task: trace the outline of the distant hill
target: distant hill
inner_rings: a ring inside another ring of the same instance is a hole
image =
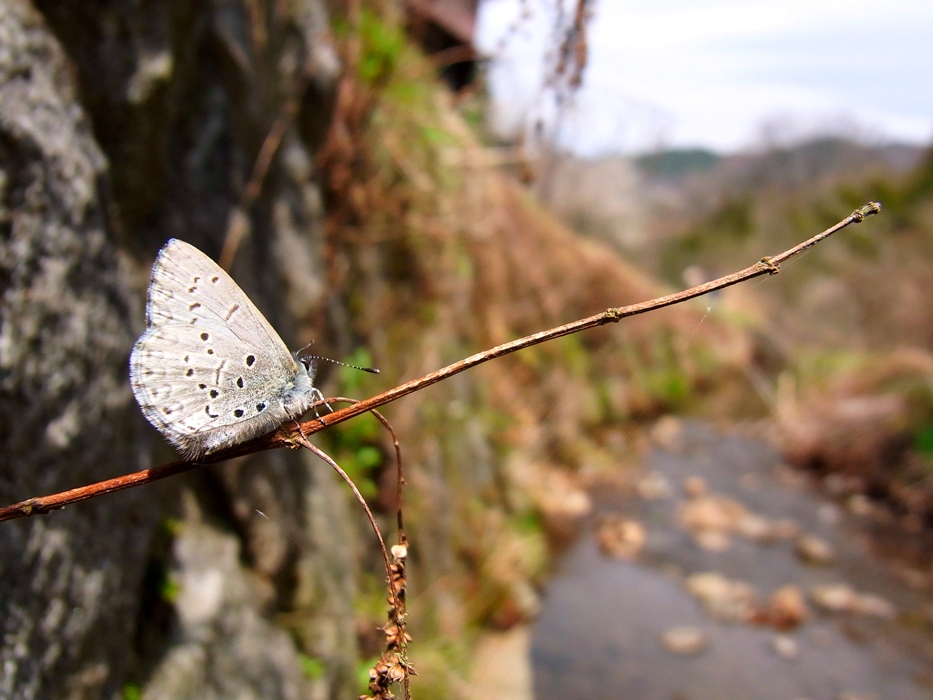
[[[786,181],[800,182],[849,175],[853,172],[874,169],[883,169],[896,172],[904,172],[918,165],[926,149],[906,144],[866,144],[842,137],[824,136],[789,145],[777,144],[729,155],[721,155],[709,150],[700,148],[674,149],[654,152],[635,157],[634,163],[640,175],[648,182],[672,184],[701,175],[709,175],[740,188],[744,185],[757,186],[765,182]]]
[[[638,156],[615,156],[587,160],[564,155],[552,160],[538,187],[548,206],[579,233],[607,241],[630,254],[653,247],[660,240],[689,225],[690,220],[715,208],[725,199],[747,196],[766,191],[809,191],[835,187],[854,178],[878,177],[884,179],[909,172],[922,161],[926,148],[902,144],[873,144],[840,137],[821,137],[789,145],[776,144],[726,156],[705,148],[682,148],[656,151]]]
[[[692,173],[710,171],[722,160],[722,156],[710,150],[699,148],[673,149],[655,152],[635,157],[635,166],[647,177],[662,179],[677,179]]]

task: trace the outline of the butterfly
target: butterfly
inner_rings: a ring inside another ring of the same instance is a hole
[[[316,369],[311,359],[296,359],[263,315],[228,274],[200,250],[182,240],[172,239],[162,248],[154,264],[148,293],[147,328],[134,346],[130,358],[130,382],[135,397],[148,421],[190,461],[273,430],[288,420],[295,420],[323,396],[313,384]]]

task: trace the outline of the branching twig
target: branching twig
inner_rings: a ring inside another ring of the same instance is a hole
[[[402,495],[404,480],[403,464],[400,444],[394,430],[390,424],[380,412],[373,410],[371,412],[383,425],[392,437],[396,458],[397,469],[396,472],[397,477],[396,486],[396,505],[398,538],[400,543],[405,544],[407,540],[404,529],[402,506],[403,499]],[[359,401],[342,397],[338,397],[329,401],[355,404]]]
[[[299,95],[307,84],[309,76],[304,73],[296,82],[280,113],[267,134],[255,159],[251,175],[241,196],[239,206],[235,209],[228,225],[225,238],[218,261],[219,266],[229,271],[241,243],[249,234],[249,213],[259,196],[273,160],[287,131],[290,127],[300,106]]]
[[[299,430],[285,425],[278,431],[212,454],[197,463],[179,461],[53,495],[29,499],[0,509],[0,521],[44,513],[86,499],[158,480],[193,469],[203,464],[215,463],[243,455],[286,446],[295,447],[298,437],[308,435],[386,404],[492,359],[560,337],[618,321],[625,318],[675,304],[766,274],[778,274],[781,264],[838,231],[881,211],[881,205],[872,202],[857,209],[842,221],[796,246],[775,256],[764,258],[743,270],[686,290],[629,306],[608,309],[602,313],[488,349],[446,367],[320,418],[316,418],[301,425]]]

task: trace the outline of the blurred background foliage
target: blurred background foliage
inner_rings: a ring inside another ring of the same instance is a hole
[[[354,387],[357,396],[390,385],[389,377],[414,377],[479,350],[617,305],[627,304],[731,272],[802,241],[871,199],[883,202],[884,215],[847,231],[787,265],[780,276],[726,290],[714,297],[524,351],[424,392],[388,411],[402,438],[408,469],[407,516],[415,538],[415,627],[421,655],[436,642],[441,666],[428,662],[430,681],[448,688],[440,667],[456,669],[463,658],[462,627],[509,626],[532,617],[554,547],[576,515],[568,494],[638,459],[643,428],[668,412],[754,428],[771,437],[793,464],[844,485],[835,495],[867,494],[885,504],[910,532],[933,525],[933,476],[928,437],[933,423],[933,310],[929,294],[933,213],[933,156],[920,150],[832,137],[766,145],[754,152],[725,157],[699,149],[588,161],[557,151],[531,158],[521,145],[492,141],[482,128],[483,93],[474,83],[452,95],[391,15],[361,10],[356,25],[339,24],[354,98],[334,116],[354,135],[345,146],[325,145],[333,255],[342,259],[354,325],[383,368],[384,377]],[[346,464],[367,472],[367,491],[392,484],[386,443],[368,422],[334,431],[327,438]],[[555,80],[579,67],[553,66]]]

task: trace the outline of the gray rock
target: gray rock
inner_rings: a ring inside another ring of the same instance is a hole
[[[217,257],[234,220],[242,233],[231,273],[294,348],[299,319],[322,304],[318,253],[322,211],[313,176],[313,145],[303,136],[328,118],[320,103],[334,78],[334,58],[316,36],[327,27],[322,3],[309,0],[265,20],[266,52],[252,43],[256,26],[242,4],[29,2],[0,0],[0,500],[4,505],[167,462],[175,457],[143,419],[129,392],[126,358],[143,326],[145,289],[154,254],[170,236],[181,237]],[[348,695],[355,690],[354,548],[333,543],[355,541],[345,493],[317,461],[303,454],[264,455],[79,504],[49,515],[0,524],[0,698],[116,698],[135,685],[148,697],[230,697],[281,698]],[[242,193],[263,140],[294,93],[302,106],[254,200],[245,204]],[[325,673],[312,683],[303,674],[296,639],[304,639],[304,652],[324,661]],[[284,631],[277,616],[313,599],[300,630]]]

